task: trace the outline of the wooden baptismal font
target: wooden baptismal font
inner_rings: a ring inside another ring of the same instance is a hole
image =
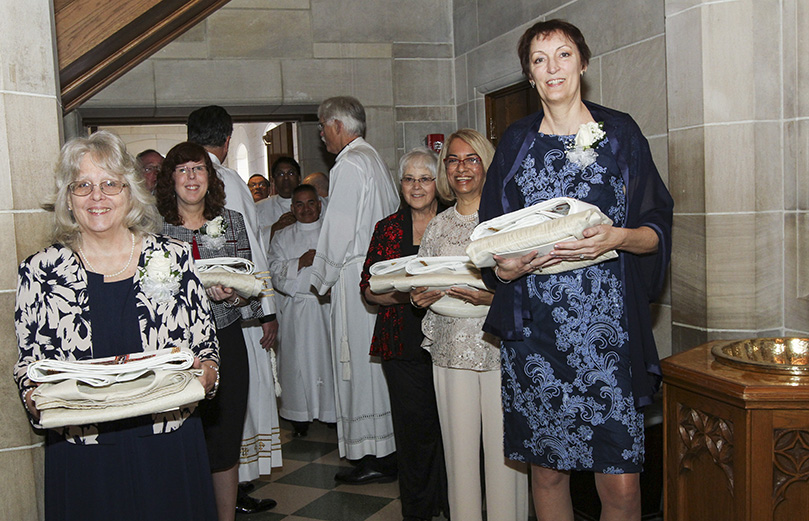
[[[809,520],[809,339],[771,338],[736,341],[713,341],[663,360],[665,489],[664,508],[666,521],[788,521]]]

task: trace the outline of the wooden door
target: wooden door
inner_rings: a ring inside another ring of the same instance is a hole
[[[524,81],[491,93],[485,96],[486,117],[487,125],[487,136],[492,143],[496,147],[505,129],[512,123],[526,116],[538,111],[540,106],[539,97],[535,89],[531,88],[527,81]]]
[[[270,195],[277,193],[274,185],[272,173],[272,164],[281,156],[294,157],[294,146],[293,135],[294,127],[292,122],[285,122],[266,132],[263,137],[267,150],[268,169],[270,185]]]
[[[272,165],[275,160],[282,156],[295,157],[295,146],[292,138],[293,126],[291,122],[282,123],[275,128],[268,130],[264,136],[264,144],[267,145],[267,171],[272,177]]]

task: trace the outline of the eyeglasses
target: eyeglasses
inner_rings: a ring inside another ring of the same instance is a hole
[[[300,174],[299,173],[293,170],[290,170],[286,171],[277,171],[273,173],[273,177],[276,178],[291,178],[296,176]]]
[[[98,186],[103,194],[109,196],[119,195],[128,184],[114,180],[101,181],[98,185],[88,181],[74,182],[68,185],[69,190],[73,195],[80,196],[89,196],[93,191],[95,186]]]
[[[158,172],[160,172],[159,171],[161,167],[157,165],[148,165],[143,167],[143,171],[147,173]]]
[[[417,178],[406,176],[401,179],[401,183],[407,186],[411,186],[417,183],[422,186],[427,186],[431,184],[436,180],[432,177],[425,177]]]
[[[482,165],[482,159],[478,156],[474,156],[470,156],[464,159],[460,159],[456,157],[445,158],[444,163],[448,171],[449,170],[453,170],[458,168],[462,163],[465,168],[470,168],[478,165]]]
[[[175,173],[183,175],[187,175],[192,172],[196,175],[199,175],[207,172],[207,167],[203,164],[201,165],[196,165],[189,167],[179,167],[175,168]]]
[[[318,122],[317,127],[319,132],[322,132],[325,126],[332,122],[334,120],[330,119],[325,122]]]

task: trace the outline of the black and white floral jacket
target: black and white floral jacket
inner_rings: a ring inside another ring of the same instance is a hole
[[[13,372],[21,395],[36,385],[29,380],[26,373],[29,364],[39,359],[76,360],[93,358],[92,337],[87,290],[87,274],[76,253],[63,245],[55,244],[29,257],[19,266],[15,314],[15,324],[19,353]],[[137,273],[133,279],[136,286],[136,304],[140,325],[141,340],[144,351],[175,347],[191,349],[201,361],[219,361],[218,345],[210,305],[202,285],[197,276],[189,246],[172,238],[159,235],[145,235],[139,262],[141,269],[152,252],[168,252],[172,269],[180,273],[179,290],[171,299],[154,299],[144,292]],[[194,409],[187,409],[154,415],[154,434],[176,430]],[[94,425],[64,428],[63,433],[69,441],[91,444],[96,442],[97,430]]]

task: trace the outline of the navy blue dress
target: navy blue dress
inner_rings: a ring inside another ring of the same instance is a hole
[[[558,470],[585,470],[613,474],[642,471],[644,449],[643,414],[635,409],[632,392],[624,286],[619,261],[615,260],[554,275],[528,275],[527,284],[532,320],[524,325],[524,341],[503,341],[502,364],[506,457]],[[584,168],[567,160],[564,149],[574,136],[552,136],[539,133],[535,139],[515,178],[525,206],[556,197],[572,197],[596,205],[620,227],[625,223],[626,190],[617,164],[606,139],[598,146],[596,162]]]
[[[135,521],[171,519],[176,520],[217,520],[211,477],[201,422],[196,414],[188,418],[178,430],[154,435],[151,415],[99,424],[98,445],[81,445],[67,442],[62,435],[52,430],[48,431],[45,453],[45,520],[85,521],[114,519]],[[88,294],[92,332],[93,358],[99,358],[143,351],[138,320],[133,279],[104,283],[103,276],[88,271]]]

